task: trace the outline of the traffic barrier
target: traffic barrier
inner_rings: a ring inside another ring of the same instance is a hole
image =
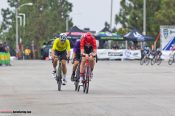
[[[9,65],[10,63],[10,53],[0,52],[0,64],[3,65]]]

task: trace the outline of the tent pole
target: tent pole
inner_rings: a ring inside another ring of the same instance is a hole
[[[125,44],[125,49],[128,49],[128,43],[126,39]]]

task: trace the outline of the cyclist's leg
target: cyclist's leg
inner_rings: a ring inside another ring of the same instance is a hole
[[[57,57],[53,57],[52,62],[54,70],[53,69],[52,75],[55,79],[56,75],[56,68],[58,60],[59,52],[58,51],[54,51],[54,56],[58,56]]]
[[[95,63],[95,60],[93,56],[90,56],[89,59],[90,63],[91,71],[93,71]]]
[[[57,63],[58,59],[59,53],[58,51],[54,51],[54,56],[55,56],[57,57],[53,57],[52,61],[54,70],[56,70]]]
[[[71,77],[71,81],[74,81],[75,72],[79,63],[79,61],[77,60],[75,60],[73,66],[72,74]]]
[[[84,76],[84,70],[86,59],[87,58],[83,57],[81,58],[80,69],[80,78],[79,85],[82,85],[82,83]]]
[[[74,80],[75,72],[80,61],[80,54],[77,54],[76,52],[74,60],[72,73],[71,78],[72,82]]]
[[[94,78],[93,77],[93,71],[95,64],[95,58],[92,56],[89,57],[89,58],[91,70],[91,74],[90,79]]]
[[[66,76],[67,72],[67,68],[66,64],[67,60],[67,56],[66,58],[67,53],[68,52],[65,51],[61,52],[60,57],[61,57],[62,67],[63,76],[63,80],[66,84],[67,81]]]

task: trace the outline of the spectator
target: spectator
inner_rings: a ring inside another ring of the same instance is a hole
[[[26,48],[24,52],[25,53],[25,57],[26,59],[30,59],[31,54],[31,50],[28,48]]]
[[[2,41],[0,41],[0,52],[5,52],[5,49]]]

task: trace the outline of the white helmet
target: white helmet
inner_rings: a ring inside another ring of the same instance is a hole
[[[64,33],[61,33],[60,36],[61,43],[62,41],[64,43],[66,41],[67,37],[68,36]]]

